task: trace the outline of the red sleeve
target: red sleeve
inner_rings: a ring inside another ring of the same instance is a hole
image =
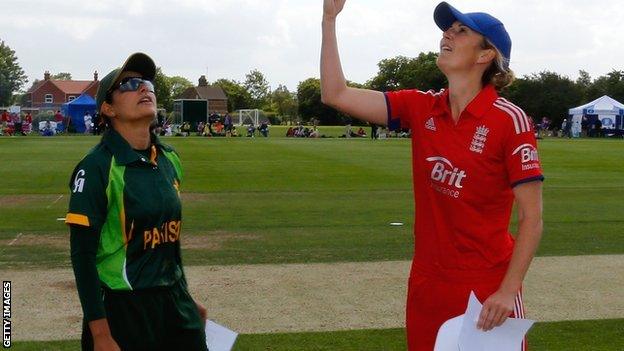
[[[402,90],[391,92],[386,92],[385,95],[387,107],[388,119],[388,126],[390,130],[402,128],[407,129],[411,129],[412,121],[416,119],[430,110],[435,100],[435,95],[432,91],[426,92],[415,90]]]
[[[539,159],[535,135],[533,128],[522,128],[522,122],[520,122],[518,127],[514,124],[508,123],[508,136],[504,143],[505,161],[509,181],[511,187],[524,183],[537,180],[542,181],[544,180]],[[522,119],[528,123],[528,118],[519,116],[517,117]]]

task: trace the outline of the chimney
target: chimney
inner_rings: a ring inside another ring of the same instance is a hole
[[[50,72],[46,70],[44,73],[44,80],[50,80]]]
[[[97,70],[95,72],[94,70],[93,78],[94,76],[94,81],[98,81],[98,74]]]
[[[197,85],[201,87],[204,86],[208,86],[208,82],[205,76],[206,75],[202,75],[199,79],[199,84]]]

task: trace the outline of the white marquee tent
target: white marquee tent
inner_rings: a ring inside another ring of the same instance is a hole
[[[583,117],[586,117],[591,120],[599,119],[602,123],[603,128],[608,129],[624,129],[624,104],[623,104],[608,96],[605,95],[597,99],[586,104],[573,108],[569,109],[569,114],[571,117],[574,127],[578,126],[580,129],[580,124]]]

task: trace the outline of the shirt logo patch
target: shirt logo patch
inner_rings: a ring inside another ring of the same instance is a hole
[[[85,171],[82,169],[76,173],[76,176],[74,180],[74,186],[72,192],[75,193],[82,193],[85,181]]]
[[[453,164],[447,159],[443,157],[438,156],[434,157],[429,157],[425,159],[430,162],[435,162],[431,172],[431,187],[436,191],[448,196],[455,198],[459,198],[461,189],[463,188],[462,182],[467,176],[465,171],[453,166]]]
[[[487,134],[489,133],[489,129],[484,125],[477,127],[475,132],[469,149],[474,152],[479,154],[483,152],[483,148],[485,147],[485,143],[487,140]]]
[[[517,147],[512,153],[513,156],[517,154],[520,156],[520,160],[522,165],[522,171],[527,170],[539,168],[539,159],[537,149],[531,144],[526,143]]]
[[[425,128],[432,131],[436,131],[436,128],[433,117],[431,117],[426,121],[425,126]]]

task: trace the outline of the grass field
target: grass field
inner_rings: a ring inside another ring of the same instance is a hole
[[[264,350],[269,351],[339,351],[401,351],[406,349],[404,334],[404,329],[385,329],[383,330],[362,330],[316,333],[285,333],[240,335],[233,350],[238,351]],[[624,331],[624,319],[613,320],[537,323],[531,330],[528,337],[531,350],[557,351],[579,351],[583,350],[600,351],[621,351]],[[80,343],[77,339],[66,341],[38,342],[15,342],[12,348],[16,351],[72,351],[80,349]]]
[[[188,248],[183,256],[187,265],[212,265],[407,260],[411,258],[412,245],[411,230],[413,206],[412,202],[409,140],[328,139],[244,138],[177,138],[164,138],[180,152],[186,173],[182,189],[184,201],[184,234],[219,244],[209,248]],[[620,140],[579,140],[545,139],[539,143],[540,155],[546,178],[544,193],[544,236],[537,255],[554,256],[624,253],[624,185],[621,178],[624,173],[624,142]],[[69,267],[66,227],[56,218],[65,216],[69,179],[73,166],[99,140],[94,137],[0,138],[0,177],[3,181],[0,190],[0,266],[4,269]],[[402,330],[387,330],[320,333],[242,335],[237,350],[404,350]],[[530,334],[533,350],[622,350],[613,340],[623,340],[624,320],[541,323]],[[68,341],[55,343],[15,343],[15,350],[76,350],[76,342]],[[326,128],[328,135],[339,135],[343,128]],[[389,222],[405,222],[404,227],[389,227]],[[29,238],[9,244],[20,236]],[[276,128],[271,135],[281,135]]]

